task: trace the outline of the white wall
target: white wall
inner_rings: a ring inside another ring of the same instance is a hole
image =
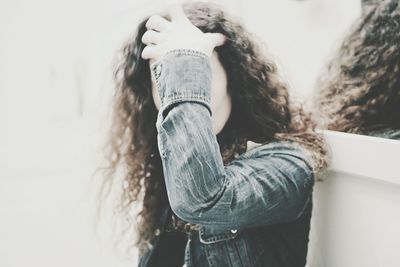
[[[30,1],[0,1],[0,126],[0,245],[0,267],[39,266],[132,266],[134,261],[116,257],[107,240],[95,235],[93,221],[94,210],[91,178],[100,158],[100,146],[105,130],[104,117],[107,113],[107,97],[110,93],[111,61],[117,46],[136,22],[141,11],[152,8],[152,5],[131,1],[52,1],[48,0]]]
[[[315,79],[326,62],[327,57],[332,54],[340,42],[344,33],[352,22],[358,17],[361,12],[361,5],[359,0],[305,0],[301,1],[291,0],[257,0],[255,1],[242,1],[242,15],[247,26],[265,42],[271,53],[276,59],[281,68],[282,74],[290,83],[292,90],[304,98],[310,97]]]
[[[0,4],[0,239],[0,267],[91,266],[133,266],[134,261],[117,257],[106,240],[95,236],[93,229],[93,191],[90,179],[101,158],[100,147],[106,129],[105,120],[108,114],[109,98],[112,91],[111,68],[114,55],[122,41],[129,36],[138,20],[143,16],[159,8],[161,1],[89,0],[52,1],[2,0]],[[331,46],[337,38],[359,11],[358,0],[309,0],[301,3],[289,0],[226,1],[217,1],[242,18],[246,25],[266,41],[271,51],[279,60],[287,77],[298,92],[304,96],[308,95],[315,76]]]

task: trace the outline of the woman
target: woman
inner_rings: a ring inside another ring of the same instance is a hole
[[[326,166],[324,141],[313,131],[313,124],[302,110],[291,103],[286,86],[279,78],[275,64],[264,56],[241,25],[230,18],[217,5],[189,2],[182,7],[173,7],[165,16],[154,15],[140,24],[134,39],[128,42],[124,48],[124,57],[116,72],[118,83],[115,99],[115,114],[111,143],[112,150],[110,180],[118,165],[123,164],[128,172],[124,178],[126,184],[121,205],[127,212],[133,203],[138,202],[142,187],[144,191],[143,205],[138,217],[138,238],[135,244],[139,249],[139,266],[241,266],[305,266],[312,202],[312,191],[316,174]]]
[[[317,110],[320,111],[324,127],[333,130],[396,139],[400,139],[400,3],[396,0],[387,0],[380,3],[366,7],[364,13],[354,25],[342,44],[338,53],[330,64],[325,74],[319,79],[317,96],[315,100]]]

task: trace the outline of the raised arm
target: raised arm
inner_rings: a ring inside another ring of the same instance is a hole
[[[231,162],[228,166],[224,166],[215,134],[212,128],[212,111],[210,107],[211,74],[210,57],[215,47],[223,44],[227,38],[219,33],[204,33],[190,22],[179,5],[171,8],[169,21],[159,16],[152,16],[146,24],[148,30],[141,39],[147,45],[142,52],[142,58],[156,60],[151,66],[151,70],[156,80],[157,90],[161,101],[156,124],[158,135],[158,145],[161,156],[167,192],[172,210],[180,217],[188,222],[209,225],[215,228],[236,228],[290,221],[299,217],[310,199],[314,182],[314,178],[306,152],[293,144],[276,142],[260,146],[247,152]]]
[[[167,192],[171,207],[177,216],[188,222],[212,226],[216,228],[240,228],[291,221],[299,217],[310,200],[314,183],[314,176],[310,166],[311,163],[306,151],[291,143],[276,142],[253,148],[234,160],[229,165],[224,166],[215,134],[212,129],[210,101],[211,79],[210,59],[208,55],[194,50],[180,49],[168,52],[150,67],[156,79],[157,87],[161,102],[156,125],[158,133],[158,145],[161,157]]]

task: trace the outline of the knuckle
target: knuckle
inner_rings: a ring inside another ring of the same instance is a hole
[[[147,36],[147,32],[145,32],[142,37],[141,40],[144,44],[146,41]]]
[[[148,49],[149,48],[145,47],[142,52],[141,54],[142,58],[147,58],[148,56]]]
[[[154,15],[150,17],[146,23],[146,27],[149,28],[153,28],[158,26],[158,24],[159,20],[157,15]]]
[[[145,25],[148,29],[152,24],[154,19],[154,16],[151,16],[147,21]]]

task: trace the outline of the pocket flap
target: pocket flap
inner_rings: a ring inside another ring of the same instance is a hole
[[[233,239],[242,231],[239,229],[216,229],[204,226],[200,226],[199,231],[199,239],[201,243],[205,244],[209,244],[218,242],[231,239]]]

